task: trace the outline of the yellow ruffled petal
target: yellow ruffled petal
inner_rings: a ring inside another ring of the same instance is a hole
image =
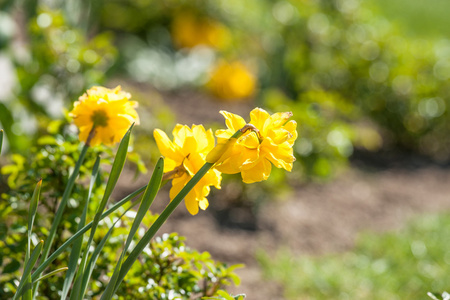
[[[263,158],[262,157],[257,163],[253,164],[251,168],[247,170],[243,170],[241,173],[243,181],[243,182],[248,183],[252,183],[267,180],[270,175],[271,171],[271,165],[269,161]]]
[[[180,165],[184,158],[180,152],[179,148],[174,145],[167,136],[166,133],[158,129],[154,129],[154,137],[156,141],[158,149],[159,149],[162,155],[180,163]]]
[[[199,204],[200,209],[205,210],[208,208],[209,204],[208,200],[205,198],[202,199],[198,201],[198,206]]]
[[[264,154],[276,167],[286,169],[284,170],[291,171],[292,169],[295,158],[293,154],[293,150],[289,143],[287,142],[277,145],[271,143],[269,138],[266,138],[261,146],[261,150]]]
[[[270,117],[269,113],[268,113],[264,110],[260,108],[254,108],[250,113],[250,124],[254,125],[256,128],[260,130],[263,135],[264,133],[264,125],[265,123]]]
[[[249,149],[257,149],[259,146],[259,142],[260,144],[258,137],[256,133],[252,131],[253,132],[250,132],[241,137],[238,142],[242,145]]]
[[[297,138],[298,136],[297,129],[296,131],[297,126],[297,122],[293,120],[292,120],[288,122],[282,127],[286,130],[292,135],[288,140],[289,144],[292,146]]]
[[[170,199],[171,200],[172,200],[178,195],[181,190],[191,178],[189,175],[185,174],[184,173],[181,177],[175,178],[172,181],[172,186],[169,193]]]
[[[221,110],[220,112],[225,118],[227,127],[234,133],[235,132],[240,129],[246,125],[246,123],[244,119],[238,115]]]
[[[197,198],[194,190],[192,190],[186,195],[185,200],[185,205],[187,209],[191,215],[195,215],[197,214],[199,210],[199,206]]]

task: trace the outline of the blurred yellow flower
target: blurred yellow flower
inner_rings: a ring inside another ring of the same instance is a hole
[[[248,68],[241,62],[237,61],[230,63],[224,61],[220,61],[213,70],[207,86],[217,97],[225,99],[235,100],[250,97],[253,95],[256,89],[256,78]]]
[[[212,48],[221,49],[225,48],[229,43],[230,39],[230,34],[227,28],[217,21],[203,17],[199,17],[192,13],[184,12],[175,16],[172,26],[172,35],[175,45],[180,48],[192,48],[199,45],[204,45],[212,47]]]
[[[134,123],[139,124],[139,118],[135,109],[137,106],[137,102],[128,100],[132,97],[129,93],[122,91],[120,85],[114,89],[110,89],[98,86],[94,86],[84,94],[74,103],[74,107],[69,116],[74,117],[74,122],[79,129],[79,140],[86,142],[93,127],[95,127],[93,134],[90,141],[90,145],[94,146],[102,143],[109,145],[119,142],[129,128]]]
[[[205,163],[206,156],[215,145],[214,136],[211,130],[206,131],[202,125],[193,125],[192,129],[185,125],[177,124],[172,133],[174,138],[172,142],[165,133],[158,129],[154,129],[154,136],[158,147],[161,153],[165,157],[164,172],[171,173],[172,183],[172,187],[170,191],[170,199],[172,200],[188,182],[201,168]],[[185,197],[185,204],[188,211],[193,215],[198,214],[199,206],[203,211],[207,208],[209,204],[206,198],[210,191],[210,186],[214,186],[220,190],[221,174],[217,169],[211,169],[206,174]]]
[[[288,121],[292,114],[291,112],[276,113],[271,115],[261,108],[254,108],[250,114],[250,124],[254,126],[257,130],[248,130],[228,149],[225,152],[216,163],[216,168],[220,171],[227,174],[241,173],[242,178],[245,183],[250,183],[267,180],[271,172],[271,163],[279,168],[291,171],[295,160],[292,147],[297,137],[297,124],[294,120]],[[215,131],[218,139],[218,145],[223,144],[237,131],[244,127],[247,123],[241,116],[224,111],[220,111],[226,120],[227,129]]]

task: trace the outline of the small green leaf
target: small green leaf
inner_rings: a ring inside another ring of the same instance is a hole
[[[12,260],[12,261],[5,265],[2,271],[2,273],[7,274],[12,273],[16,271],[20,268],[21,264],[16,260]]]

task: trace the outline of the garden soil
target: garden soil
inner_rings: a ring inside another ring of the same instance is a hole
[[[307,184],[299,183],[292,191],[273,201],[268,201],[256,209],[248,206],[233,207],[233,203],[227,202],[227,197],[235,189],[226,183],[221,191],[214,192],[210,198],[210,207],[205,211],[200,211],[198,215],[192,217],[181,205],[159,232],[176,232],[186,237],[187,245],[197,250],[210,252],[214,259],[233,264],[244,263],[245,267],[237,271],[242,280],[241,286],[229,289],[234,293],[245,293],[249,300],[271,300],[284,299],[282,287],[274,282],[265,280],[261,269],[255,257],[255,252],[263,250],[273,255],[279,247],[289,247],[296,256],[311,256],[351,251],[358,234],[365,231],[374,231],[378,232],[398,230],[413,216],[450,210],[450,169],[430,162],[425,159],[409,155],[388,153],[375,155],[355,155],[346,171],[341,172],[336,179],[325,183],[312,182]],[[255,104],[245,103],[215,103],[189,93],[166,95],[168,105],[177,113],[177,121],[185,124],[196,123],[221,122],[221,116],[217,113],[219,108],[246,115]],[[132,181],[131,176],[120,181],[120,194],[130,191],[132,186],[140,186],[145,180],[140,182]],[[168,202],[168,192],[166,187],[155,202],[156,212],[160,212]]]

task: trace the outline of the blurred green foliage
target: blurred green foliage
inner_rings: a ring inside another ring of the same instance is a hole
[[[448,289],[448,283],[445,279],[450,270],[450,262],[447,244],[447,238],[450,233],[450,214],[427,216],[416,219],[403,229],[396,232],[380,234],[368,233],[361,235],[357,241],[355,249],[349,252],[318,257],[305,256],[293,258],[292,253],[288,250],[282,249],[274,256],[261,251],[258,256],[260,262],[268,279],[277,281],[284,287],[286,299],[425,299],[427,291],[442,291]]]
[[[2,52],[7,58],[7,63],[12,65],[6,76],[13,79],[13,83],[8,92],[4,91],[0,97],[0,121],[5,131],[10,148],[16,153],[26,151],[34,140],[32,134],[39,133],[40,128],[45,128],[50,118],[62,117],[63,108],[76,99],[88,87],[102,82],[105,78],[105,74],[115,61],[117,54],[116,50],[112,43],[112,34],[104,32],[91,36],[81,28],[69,23],[68,19],[61,9],[49,7],[39,1],[20,2],[1,4],[8,14],[2,12],[0,19],[10,24],[9,32],[3,34]]]

